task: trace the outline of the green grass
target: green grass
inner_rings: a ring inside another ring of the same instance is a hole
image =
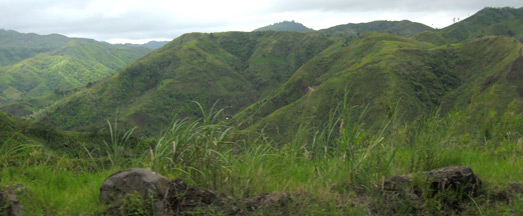
[[[239,130],[220,121],[223,110],[212,109],[205,112],[203,105],[196,103],[201,109],[203,118],[177,120],[159,137],[152,143],[150,149],[137,150],[122,143],[112,142],[124,151],[121,157],[114,157],[111,145],[106,145],[100,156],[93,156],[88,149],[77,149],[80,153],[59,156],[43,145],[16,152],[5,152],[12,163],[5,164],[0,171],[0,185],[25,184],[29,190],[21,199],[31,215],[97,215],[105,209],[98,201],[100,183],[114,171],[111,161],[120,158],[120,169],[135,167],[147,167],[170,178],[178,177],[195,186],[206,188],[235,200],[251,198],[263,193],[284,192],[292,194],[294,201],[285,206],[259,210],[252,214],[281,214],[285,212],[303,215],[389,214],[392,209],[375,209],[382,198],[378,189],[383,179],[394,175],[424,171],[448,165],[470,166],[483,181],[486,192],[472,201],[465,201],[464,206],[466,214],[474,215],[479,213],[516,215],[523,202],[516,200],[510,204],[493,201],[489,194],[511,182],[522,183],[523,171],[523,140],[521,114],[502,116],[493,120],[487,125],[477,121],[464,111],[444,114],[438,113],[422,117],[408,124],[402,123],[399,110],[376,129],[365,128],[365,117],[368,113],[347,105],[350,98],[347,92],[345,102],[332,111],[328,120],[322,128],[301,124],[290,141],[284,143],[276,141],[262,132],[253,133]],[[439,197],[425,200],[427,206],[419,214],[441,214],[449,211]],[[219,206],[210,206],[216,214],[224,211]],[[491,128],[490,135],[485,133],[486,127]],[[112,139],[125,138],[122,133]],[[139,153],[128,153],[133,149]],[[4,146],[11,141],[6,139]]]

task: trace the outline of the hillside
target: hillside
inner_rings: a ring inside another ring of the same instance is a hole
[[[382,33],[386,33],[395,34],[408,37],[413,36],[421,32],[428,30],[433,30],[429,26],[419,23],[412,22],[407,20],[401,21],[375,21],[367,23],[361,23],[355,24],[351,23],[332,27],[325,29],[320,30],[320,32],[331,35],[336,35],[346,37],[357,36],[364,33],[372,31]]]
[[[489,35],[504,35],[513,37],[519,34],[518,39],[521,39],[521,27],[520,23],[523,18],[523,7],[518,9],[514,8],[506,7],[504,8],[485,8],[471,16],[463,20],[441,30],[441,32],[448,35],[456,41],[463,41]]]
[[[493,111],[499,115],[509,112],[521,113],[523,109],[518,78],[520,72],[518,68],[522,45],[516,39],[504,37],[487,37],[463,44],[439,47],[396,36],[377,34],[369,34],[353,41],[344,49],[341,44],[329,49],[336,51],[322,57],[316,57],[299,69],[293,77],[274,93],[245,109],[234,118],[242,122],[251,122],[251,129],[263,129],[278,137],[289,137],[300,124],[308,124],[320,128],[330,117],[338,106],[352,107],[350,115],[366,113],[364,121],[371,128],[399,112],[403,120],[409,121],[434,112],[437,108],[445,110],[457,110],[473,109],[469,112],[480,115],[485,109]]]
[[[47,52],[60,47],[64,45],[72,39],[62,35],[57,34],[45,35],[38,35],[33,33],[25,34],[10,30],[6,30],[0,29],[0,66],[14,64],[23,60],[34,56],[40,53]]]
[[[33,117],[40,121],[49,121],[67,130],[89,130],[102,127],[104,120],[116,114],[128,124],[142,127],[144,134],[156,134],[176,116],[184,118],[201,116],[198,106],[193,101],[201,102],[206,111],[216,102],[216,109],[225,108],[224,116],[234,115],[233,121],[237,124],[255,130],[264,128],[278,137],[286,137],[301,124],[309,124],[316,127],[325,122],[338,106],[354,107],[353,113],[366,112],[365,120],[370,128],[401,110],[402,121],[410,121],[438,110],[448,111],[476,106],[471,98],[476,98],[485,92],[471,89],[485,89],[478,84],[492,78],[493,68],[508,68],[517,58],[518,41],[507,37],[485,37],[474,43],[470,41],[451,45],[446,45],[456,40],[443,31],[425,31],[410,39],[401,35],[411,36],[430,27],[408,21],[391,22],[377,21],[372,23],[343,25],[316,32],[301,33],[295,32],[263,32],[241,33],[237,32],[183,35],[144,58],[131,64],[114,76],[76,93]],[[517,90],[511,90],[504,99],[490,99],[482,102],[492,104],[497,103],[496,112],[501,115],[509,105],[518,107]],[[518,25],[517,19],[491,25]],[[519,88],[513,84],[501,83],[503,89]],[[353,35],[351,40],[340,39],[340,35]],[[492,65],[493,58],[499,60],[501,65]],[[466,77],[474,69],[476,78]],[[388,32],[394,34],[383,34],[374,32]],[[490,45],[480,46],[481,42]]]
[[[144,44],[137,44],[127,43],[123,44],[123,46],[132,47],[140,47],[152,49],[156,49],[160,48],[166,44],[170,42],[168,41],[150,41]]]
[[[300,23],[293,21],[284,21],[282,22],[276,23],[266,26],[253,30],[255,31],[314,31],[314,30],[307,27]]]
[[[103,142],[110,139],[109,133],[88,133],[68,132],[60,131],[54,125],[33,123],[26,120],[16,118],[0,111],[0,152],[3,152],[0,156],[0,162],[9,161],[11,154],[16,154],[21,153],[26,155],[34,152],[51,150],[62,155],[77,156],[81,153],[80,149],[87,148],[93,154],[106,154],[101,149],[105,148]],[[137,138],[130,139],[135,144],[139,142]],[[37,155],[33,155],[34,159],[38,159]]]
[[[101,127],[105,119],[119,113],[118,117],[130,124],[142,127],[150,134],[159,133],[162,128],[173,120],[176,115],[183,117],[202,115],[193,101],[201,102],[206,109],[216,102],[218,107],[226,109],[225,115],[232,115],[242,108],[265,96],[285,82],[301,66],[331,44],[333,41],[321,35],[313,33],[283,32],[270,31],[266,32],[241,33],[237,32],[202,34],[196,33],[183,35],[145,57],[132,63],[113,76],[83,91],[77,93],[36,116],[39,121],[50,121],[64,129],[84,130]]]
[[[120,68],[151,51],[144,48],[115,48],[98,42],[92,41],[72,40],[61,47],[35,56],[21,61],[13,65],[0,67],[0,106],[17,100],[37,97],[58,91],[83,85],[114,73]]]

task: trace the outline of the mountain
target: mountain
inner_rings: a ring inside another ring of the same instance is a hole
[[[294,21],[284,21],[282,22],[276,23],[263,27],[253,30],[256,31],[314,31],[314,30],[307,27],[300,23],[298,23]]]
[[[349,107],[356,116],[366,112],[365,121],[370,128],[375,124],[380,124],[398,112],[406,122],[438,110],[469,110],[470,115],[482,115],[487,109],[501,115],[507,112],[521,113],[523,110],[521,72],[523,45],[513,38],[501,36],[484,37],[470,42],[440,47],[397,36],[372,33],[350,42],[345,48],[340,44],[330,48],[337,51],[324,56],[314,58],[297,71],[285,84],[272,94],[262,99],[236,115],[234,119],[246,122],[252,130],[263,129],[276,137],[291,137],[300,124],[308,124],[318,127],[323,125],[338,106]]]
[[[503,35],[516,38],[523,41],[523,30],[521,27],[523,23],[523,7],[518,9],[509,7],[501,8],[492,8],[488,7],[467,18],[447,27],[437,31],[427,31],[415,36],[416,40],[429,42],[441,45],[448,43],[452,43],[479,38],[484,36],[495,35]]]
[[[407,37],[428,28],[408,21],[392,22],[378,21],[366,24],[350,24],[316,32],[292,32],[270,31],[244,33],[234,32],[203,34],[196,33],[183,35],[144,58],[132,63],[116,74],[88,88],[79,91],[34,116],[37,121],[44,122],[49,121],[67,130],[90,130],[103,126],[103,120],[115,115],[129,125],[142,127],[142,134],[156,134],[176,117],[202,117],[199,108],[193,101],[201,102],[205,110],[209,110],[216,101],[216,109],[225,108],[224,116],[233,116],[231,122],[251,130],[262,130],[277,137],[291,138],[301,123],[320,128],[340,107],[351,108],[343,115],[358,115],[365,112],[364,121],[369,128],[380,125],[384,120],[400,114],[402,121],[411,121],[438,111],[445,115],[459,109],[471,116],[492,112],[501,115],[511,112],[519,113],[523,111],[521,99],[520,67],[521,45],[517,38],[506,36],[490,36],[458,42],[448,32],[434,30],[422,32],[412,37]],[[518,25],[517,19],[490,25]],[[356,34],[361,30],[360,35],[349,40],[339,36]],[[398,26],[404,26],[405,30],[391,31]],[[438,42],[425,42],[421,36]]]
[[[292,32],[265,31],[248,33],[234,32],[203,34],[197,33],[185,34],[143,58],[130,64],[113,76],[103,80],[87,89],[73,94],[69,97],[35,116],[38,121],[50,121],[66,130],[88,130],[92,128],[103,127],[105,119],[118,113],[118,118],[130,124],[142,127],[150,134],[156,134],[177,116],[181,117],[198,116],[202,115],[193,101],[199,102],[208,110],[216,101],[219,108],[227,108],[224,114],[232,115],[242,108],[256,102],[259,98],[264,97],[283,83],[302,65],[333,43],[334,41],[320,34]]]
[[[160,48],[166,44],[170,42],[168,41],[151,41],[144,44],[137,44],[127,43],[123,44],[123,46],[134,47],[143,47],[145,48],[156,49]]]
[[[361,23],[355,24],[351,23],[342,25],[335,26],[327,29],[320,30],[320,32],[331,35],[340,35],[344,37],[355,36],[368,32],[372,31],[382,33],[389,33],[409,37],[413,36],[423,31],[432,30],[432,28],[423,24],[419,23],[412,22],[407,20],[401,21],[376,21],[365,23]]]
[[[485,30],[493,25],[500,25],[501,23],[508,22],[523,18],[523,7],[518,9],[514,8],[507,7],[503,8],[486,8],[467,18],[459,22],[445,28],[441,30],[454,38],[458,41],[462,41],[468,39],[484,36]],[[513,29],[520,32],[520,26]],[[498,33],[507,33],[501,31]],[[505,30],[509,31],[510,29]]]
[[[0,66],[14,64],[23,60],[34,56],[40,53],[47,52],[60,47],[64,45],[74,39],[61,35],[57,34],[45,35],[39,35],[32,33],[25,34],[21,33],[11,30],[6,30],[0,29]]]
[[[43,96],[52,92],[76,87],[101,78],[114,73],[120,68],[151,51],[149,49],[141,48],[115,48],[96,41],[78,40],[72,40],[61,47],[29,58],[12,65],[4,66],[0,68],[0,106],[17,100]]]

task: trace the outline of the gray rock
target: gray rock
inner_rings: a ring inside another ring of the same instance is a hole
[[[464,193],[473,193],[473,194],[477,192],[482,183],[480,179],[473,172],[471,168],[464,166],[449,166],[441,168],[432,170],[426,173],[427,178],[430,182],[430,186],[433,191],[437,192],[447,190],[449,189],[454,190],[459,190]]]
[[[103,183],[100,189],[100,199],[102,203],[119,206],[123,203],[120,201],[128,196],[137,194],[143,197],[144,200],[148,200],[152,197],[154,201],[154,208],[157,212],[165,209],[163,200],[168,187],[168,182],[162,175],[155,173],[148,169],[140,168],[132,168],[134,169],[125,170],[117,172],[108,177]]]
[[[480,179],[473,172],[469,167],[461,166],[448,166],[429,171],[422,174],[434,193],[441,192],[445,190],[458,190],[464,193],[476,193],[482,183]],[[395,176],[385,181],[383,185],[383,190],[390,191],[405,192],[413,189],[415,193],[419,193],[420,189],[413,185],[413,175],[401,175],[399,176]]]

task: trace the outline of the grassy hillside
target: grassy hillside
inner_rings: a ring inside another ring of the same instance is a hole
[[[166,44],[170,42],[168,41],[150,41],[144,44],[134,44],[130,43],[120,44],[116,44],[116,46],[120,45],[130,47],[140,47],[152,49],[156,49],[160,48]]]
[[[506,7],[504,8],[486,8],[467,18],[459,22],[440,30],[444,33],[447,34],[458,41],[462,41],[488,35],[504,35],[513,36],[521,32],[521,26],[513,23],[508,24],[512,22],[517,22],[521,23],[521,21],[514,21],[523,18],[523,7],[518,9],[514,8]],[[500,24],[505,23],[507,24]]]
[[[107,146],[103,143],[111,139],[109,131],[85,133],[60,131],[54,125],[34,123],[11,116],[3,112],[0,112],[0,161],[4,162],[10,159],[16,159],[16,157],[12,158],[10,154],[14,155],[20,153],[25,155],[35,151],[51,151],[72,157],[76,157],[82,155],[86,155],[87,151],[94,156],[106,155],[105,149]],[[136,145],[137,148],[142,141],[134,137],[129,140],[129,145]]]
[[[302,31],[314,31],[314,30],[307,27],[300,23],[298,23],[294,21],[285,21],[277,23],[276,23],[266,26],[253,30],[256,31]]]
[[[205,34],[185,34],[147,56],[129,65],[115,75],[86,90],[77,93],[36,116],[41,121],[48,120],[65,129],[84,129],[103,126],[104,119],[116,114],[130,124],[146,128],[148,133],[158,133],[161,128],[172,120],[176,114],[181,117],[201,115],[194,101],[199,101],[205,109],[217,102],[217,107],[228,107],[224,114],[231,115],[277,88],[283,83],[302,65],[333,42],[329,39],[317,33],[273,32],[244,33],[236,32]]]
[[[517,68],[522,45],[517,40],[505,37],[487,37],[463,44],[447,45],[439,47],[397,36],[378,34],[369,34],[351,42],[345,47],[341,44],[335,45],[327,50],[336,50],[329,54],[315,58],[305,65],[286,83],[274,93],[247,108],[238,114],[235,119],[248,125],[253,125],[251,129],[263,129],[271,134],[288,139],[302,125],[309,125],[315,127],[322,127],[336,111],[346,106],[351,107],[359,114],[364,112],[363,120],[370,129],[399,112],[399,117],[405,121],[410,121],[440,109],[446,110],[478,108],[469,112],[479,115],[489,109],[498,115],[508,112],[521,113],[521,98],[518,94],[519,79],[505,77],[519,77]],[[349,117],[354,114],[346,113]]]
[[[65,36],[56,34],[46,35],[38,35],[33,33],[25,34],[10,30],[6,30],[0,29],[0,66],[14,64],[23,60],[34,56],[40,53],[46,52],[60,47],[64,45],[72,39]]]
[[[375,21],[367,23],[361,23],[355,24],[351,23],[342,25],[335,26],[327,29],[320,30],[320,32],[331,35],[337,35],[345,37],[356,36],[368,32],[372,31],[382,33],[387,33],[400,35],[410,37],[427,30],[433,29],[423,24],[419,23],[412,22],[407,20],[401,21]]]
[[[98,42],[73,40],[61,47],[35,56],[24,60],[13,65],[0,67],[0,93],[1,105],[18,100],[43,96],[47,94],[83,85],[114,73],[120,68],[149,52],[149,50],[144,48],[115,48]]]

